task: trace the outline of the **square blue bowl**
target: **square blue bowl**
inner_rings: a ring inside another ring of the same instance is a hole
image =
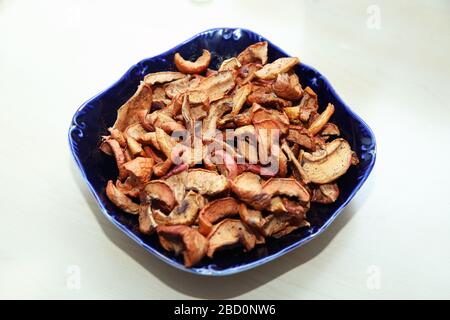
[[[208,49],[212,53],[211,68],[217,68],[223,60],[235,56],[249,45],[261,41],[268,41],[269,45],[269,62],[281,57],[290,56],[265,38],[249,30],[241,28],[215,28],[200,33],[168,51],[157,56],[145,59],[132,66],[119,80],[110,87],[87,101],[76,111],[69,129],[69,144],[74,158],[84,179],[103,213],[111,222],[145,249],[170,265],[182,270],[197,274],[219,276],[232,274],[247,270],[273,260],[311,240],[325,230],[342,211],[367,179],[375,163],[376,153],[375,137],[368,125],[341,100],[325,77],[313,68],[302,63],[296,67],[295,71],[300,78],[303,87],[309,86],[318,94],[320,112],[329,103],[335,104],[335,112],[331,121],[339,126],[342,137],[348,141],[360,159],[358,166],[352,166],[346,174],[338,180],[341,193],[336,202],[330,205],[312,204],[308,217],[312,227],[300,229],[280,239],[269,239],[266,244],[258,246],[250,252],[246,253],[239,250],[232,250],[220,252],[212,259],[205,258],[200,264],[193,268],[185,268],[181,258],[165,251],[160,245],[156,236],[145,236],[139,233],[137,218],[122,212],[110,202],[105,193],[106,181],[117,178],[117,170],[114,160],[99,151],[101,136],[108,134],[107,128],[113,125],[116,118],[118,108],[131,97],[146,74],[159,71],[174,70],[173,55],[179,51],[183,57],[195,56],[203,49]]]

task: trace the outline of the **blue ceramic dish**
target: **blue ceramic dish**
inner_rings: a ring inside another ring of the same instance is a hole
[[[313,204],[307,218],[311,223],[311,227],[298,230],[280,239],[269,239],[265,245],[258,246],[248,254],[238,250],[221,251],[212,259],[205,258],[200,265],[190,269],[184,267],[181,259],[165,251],[160,245],[156,236],[144,236],[137,231],[137,218],[123,213],[110,202],[105,194],[105,187],[108,180],[117,177],[115,161],[103,154],[98,149],[102,135],[108,135],[107,128],[114,124],[117,109],[134,94],[140,81],[148,73],[175,69],[172,58],[176,51],[186,58],[197,54],[204,48],[209,50],[212,55],[211,68],[217,68],[223,60],[236,55],[252,43],[268,40],[249,30],[238,28],[217,28],[200,33],[172,49],[157,56],[143,60],[133,66],[112,86],[84,103],[74,115],[69,131],[69,142],[72,153],[90,190],[97,201],[102,212],[111,222],[145,249],[170,265],[185,271],[203,275],[227,275],[250,269],[270,261],[308,242],[327,228],[354,196],[368,177],[374,165],[376,153],[375,137],[368,125],[347,106],[338,96],[328,81],[316,70],[304,64],[297,65],[296,72],[300,78],[303,87],[309,86],[318,94],[320,111],[329,103],[333,103],[336,109],[332,121],[338,125],[344,138],[350,143],[360,160],[359,166],[352,166],[346,174],[338,180],[341,193],[337,201],[331,205],[321,205]],[[281,57],[289,55],[269,41],[269,62]]]

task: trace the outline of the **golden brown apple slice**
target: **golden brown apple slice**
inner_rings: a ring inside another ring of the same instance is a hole
[[[184,225],[177,225],[175,226],[159,226],[157,229],[160,243],[165,250],[174,252],[176,256],[183,253],[184,263],[185,267],[191,267],[197,264],[205,255],[208,249],[208,240],[195,229]]]
[[[273,197],[278,195],[291,197],[303,202],[310,202],[310,195],[306,188],[299,183],[298,181],[293,178],[271,178],[263,184],[262,188],[262,192],[270,195]]]
[[[225,248],[239,243],[243,245],[246,251],[253,249],[256,243],[256,236],[252,232],[241,220],[233,219],[225,219],[215,225],[208,236],[209,244],[207,255],[208,257],[212,257],[217,250]]]
[[[267,63],[268,55],[268,44],[265,40],[264,42],[260,42],[253,44],[249,46],[243,51],[238,55],[237,59],[241,64],[256,63],[265,64]]]
[[[114,123],[113,128],[119,130],[123,132],[129,125],[140,122],[139,116],[141,112],[149,112],[151,107],[152,101],[152,90],[150,85],[144,82],[141,82],[135,94],[123,105],[118,109],[116,122]]]
[[[193,190],[205,195],[215,195],[220,193],[228,189],[228,182],[225,176],[219,174],[215,172],[203,169],[190,169],[187,174],[185,187],[189,190]]]
[[[165,83],[180,79],[186,76],[184,73],[179,72],[163,71],[164,72],[159,72],[147,74],[144,78],[144,82],[150,85]]]
[[[189,191],[179,205],[174,208],[167,216],[162,214],[158,215],[155,219],[159,225],[192,225],[198,217],[199,210],[204,206],[205,199],[200,195],[192,191]]]
[[[296,57],[283,57],[285,58],[280,58],[271,63],[266,65],[255,73],[255,76],[261,79],[275,79],[280,73],[284,73],[288,71],[293,67],[301,61]]]
[[[311,201],[319,203],[328,204],[332,203],[336,201],[339,195],[339,189],[336,183],[332,183],[334,184],[327,184],[319,185],[319,187],[315,189],[313,189],[313,193]]]
[[[177,52],[174,57],[174,62],[178,70],[183,73],[192,74],[197,74],[202,72],[206,70],[211,60],[211,53],[207,50],[203,49],[202,54],[196,61],[192,61],[186,60]]]
[[[226,70],[233,71],[239,69],[241,66],[241,64],[237,58],[234,57],[229,59],[224,60],[218,70],[219,72],[222,71],[228,71]]]
[[[189,99],[190,103],[194,104],[203,103],[205,99],[205,94],[210,103],[218,100],[224,97],[226,93],[230,91],[234,88],[235,84],[233,73],[232,71],[222,71],[215,74],[207,77],[201,80],[198,85],[191,89],[189,95]]]
[[[335,109],[333,105],[329,103],[326,108],[311,124],[308,129],[308,132],[313,136],[320,132],[329,120],[333,114]]]
[[[138,214],[139,212],[139,205],[135,203],[123,193],[116,188],[114,184],[110,179],[107,184],[106,190],[106,194],[111,201],[118,207],[124,211],[131,214]]]
[[[297,74],[288,75],[287,73],[283,73],[278,75],[275,82],[272,86],[273,91],[278,97],[289,100],[296,100],[300,99],[303,93]]]
[[[232,190],[238,197],[240,199],[255,208],[261,210],[270,204],[271,195],[264,193],[261,184],[261,177],[255,173],[249,172],[244,172],[235,178],[234,180],[230,181],[230,186]]]
[[[225,197],[227,198],[217,199],[209,203],[200,211],[199,216],[199,232],[205,235],[209,234],[214,224],[221,219],[232,216],[238,214],[239,210],[239,204],[237,200],[231,197]]]
[[[177,203],[173,192],[169,185],[165,181],[159,180],[152,180],[145,186],[141,193],[141,202],[147,203],[151,203],[153,200],[157,200],[158,202],[165,210],[170,212],[175,206]]]
[[[321,184],[329,183],[334,181],[344,174],[349,168],[352,162],[352,151],[347,141],[341,138],[333,140],[332,142],[326,144],[325,148],[311,153],[304,152],[301,163],[301,167],[304,173],[310,182]]]

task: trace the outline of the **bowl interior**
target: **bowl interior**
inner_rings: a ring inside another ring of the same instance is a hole
[[[105,193],[106,182],[117,177],[117,169],[113,160],[99,151],[101,136],[108,134],[107,128],[113,125],[119,107],[133,95],[139,83],[147,73],[168,70],[175,70],[173,59],[174,52],[180,52],[183,57],[193,57],[199,54],[203,48],[210,50],[212,57],[211,68],[217,68],[223,60],[236,55],[252,43],[268,40],[253,32],[239,28],[220,28],[206,31],[199,34],[161,55],[143,60],[130,68],[120,80],[106,90],[84,103],[74,115],[69,132],[69,141],[73,155],[90,189],[97,201],[102,211],[112,222],[146,249],[170,264],[184,270],[201,274],[220,275],[235,273],[269,261],[306,242],[325,229],[351,199],[367,178],[374,164],[375,158],[375,138],[369,127],[355,114],[351,111],[337,95],[327,80],[316,70],[304,64],[297,66],[296,71],[303,87],[309,86],[318,94],[320,112],[329,102],[335,105],[335,113],[331,121],[339,126],[342,137],[348,141],[360,159],[360,164],[350,168],[346,175],[338,180],[341,193],[337,201],[330,205],[312,204],[311,209],[308,213],[308,219],[311,223],[311,227],[298,230],[280,239],[269,239],[265,245],[260,245],[250,252],[245,253],[240,250],[231,250],[218,253],[213,260],[204,258],[203,263],[192,269],[183,268],[182,260],[165,251],[159,244],[156,236],[144,236],[137,231],[137,218],[123,213],[108,200]],[[269,61],[289,55],[269,41]]]

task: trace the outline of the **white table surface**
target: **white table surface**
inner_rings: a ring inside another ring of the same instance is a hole
[[[0,298],[143,298],[147,299],[178,298],[314,299],[319,298],[450,298],[450,191],[449,184],[450,86],[450,1],[274,1],[270,4],[259,1],[76,1],[22,1],[0,0],[0,203]],[[80,104],[114,82],[135,62],[162,52],[198,32],[216,26],[242,26],[256,31],[325,74],[341,96],[374,129],[378,144],[378,159],[372,175],[351,203],[327,231],[305,246],[252,271],[224,278],[206,278],[184,273],[162,263],[121,233],[104,218],[82,180],[69,152],[67,132],[71,117]]]

